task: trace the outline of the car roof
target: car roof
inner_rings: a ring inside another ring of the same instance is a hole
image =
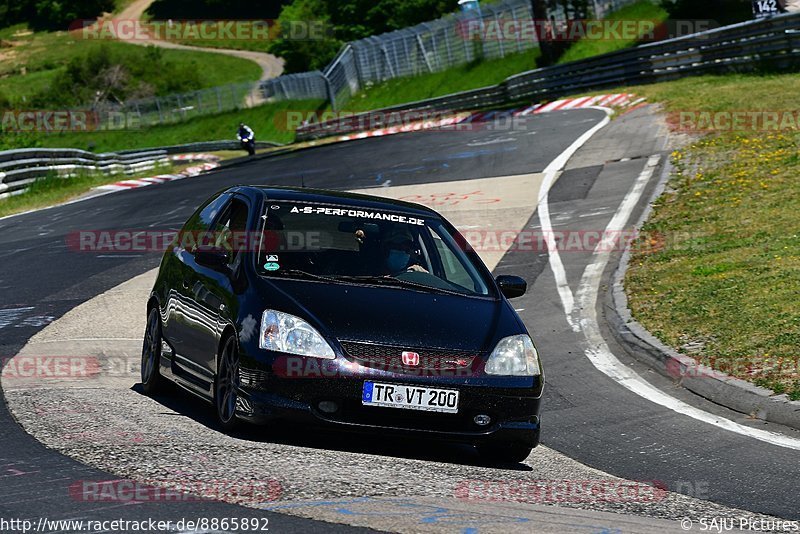
[[[441,217],[437,212],[425,206],[419,204],[370,195],[320,189],[292,187],[270,186],[238,186],[228,190],[231,192],[240,192],[246,194],[263,194],[265,199],[276,201],[293,201],[311,203],[334,204],[339,205],[392,211],[416,215]]]

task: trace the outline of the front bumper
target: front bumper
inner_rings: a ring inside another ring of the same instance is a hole
[[[383,434],[408,434],[437,439],[477,444],[497,440],[519,442],[534,447],[538,444],[540,431],[540,406],[543,378],[461,377],[418,377],[395,373],[377,373],[370,369],[355,369],[349,364],[346,374],[336,372],[333,376],[310,378],[277,377],[264,372],[243,369],[237,413],[241,418],[258,424],[277,419],[285,419],[361,432],[377,432]],[[361,403],[363,383],[368,380],[403,385],[413,385],[460,390],[459,411],[454,414],[371,406],[365,406]],[[473,418],[478,415],[489,415],[489,425],[478,425]],[[337,409],[333,412],[320,410],[320,403],[335,403]]]

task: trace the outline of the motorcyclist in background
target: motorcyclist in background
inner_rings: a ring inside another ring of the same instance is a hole
[[[248,126],[244,123],[240,123],[239,128],[237,134],[237,138],[240,143],[242,148],[248,152],[251,156],[255,154],[255,135],[253,130]]]

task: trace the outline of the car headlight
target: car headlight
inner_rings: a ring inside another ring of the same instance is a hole
[[[529,335],[517,335],[504,338],[500,340],[490,356],[485,367],[485,372],[491,375],[514,376],[541,376],[541,369],[538,354]]]
[[[299,317],[273,310],[266,310],[263,314],[261,323],[259,343],[260,348],[269,350],[317,358],[330,359],[335,359],[335,354],[333,350],[316,329]]]

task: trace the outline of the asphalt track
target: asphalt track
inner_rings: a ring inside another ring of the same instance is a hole
[[[0,356],[12,357],[34,333],[75,306],[158,265],[158,255],[99,255],[67,251],[66,236],[78,230],[178,228],[201,200],[214,191],[237,183],[296,185],[342,189],[421,184],[540,172],[582,134],[605,117],[597,110],[544,114],[528,120],[522,132],[434,132],[409,134],[322,147],[234,167],[189,180],[111,195],[0,221],[0,287],[3,297],[0,313]],[[515,304],[538,342],[546,366],[548,382],[544,407],[544,444],[580,462],[627,479],[661,481],[674,491],[729,506],[790,519],[800,519],[796,498],[797,452],[734,434],[678,414],[630,393],[593,367],[583,353],[583,341],[566,320],[545,251],[506,254],[495,272],[513,272],[527,277],[532,290]],[[103,477],[101,473],[48,450],[25,434],[2,407],[0,411],[0,517],[113,517],[157,517],[167,519],[202,515],[245,516],[241,508],[219,503],[141,504],[134,506],[77,502],[69,497],[68,486],[76,480]],[[549,204],[554,226],[578,230],[604,229],[620,201],[641,171],[646,158],[665,149],[647,135],[647,124],[629,123],[630,132],[618,131],[616,136],[629,142],[607,147],[605,129],[579,152],[551,191]],[[749,426],[769,429],[797,437],[797,433],[738,415],[699,399],[627,359],[606,334],[612,352],[666,392],[714,414]],[[275,530],[329,531],[350,529],[288,516],[270,514]],[[566,276],[575,293],[592,253],[586,250],[562,254]],[[535,214],[527,226],[536,230],[542,222]],[[633,221],[644,206],[642,201],[634,212]],[[265,513],[247,509],[246,516]]]

